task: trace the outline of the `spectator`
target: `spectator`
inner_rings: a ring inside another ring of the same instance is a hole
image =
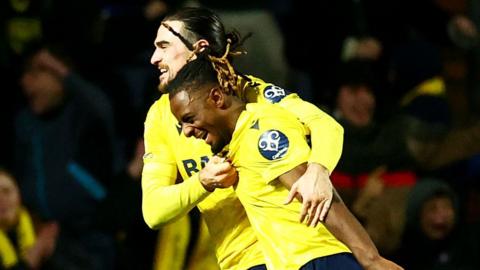
[[[58,227],[55,223],[51,223],[39,229],[36,235],[29,211],[21,204],[21,198],[19,190],[14,178],[9,172],[4,169],[0,168],[0,265],[0,269],[38,269],[46,259],[50,258],[55,246],[55,242],[58,232]]]
[[[25,203],[42,222],[57,222],[60,230],[56,243],[56,249],[49,263],[49,269],[111,269],[113,254],[113,241],[109,235],[94,228],[95,214],[99,202],[106,196],[112,172],[112,128],[110,104],[98,89],[72,72],[70,68],[56,56],[46,49],[41,49],[33,54],[26,64],[21,80],[21,85],[29,105],[18,114],[16,121],[15,165],[20,189]]]
[[[480,269],[480,261],[478,255],[480,251],[480,239],[478,230],[478,226],[474,229],[459,226],[458,219],[458,207],[457,196],[450,187],[441,181],[434,179],[423,179],[415,186],[410,195],[407,208],[407,226],[403,238],[402,246],[399,252],[399,260],[405,268],[413,270],[422,269],[469,270]]]

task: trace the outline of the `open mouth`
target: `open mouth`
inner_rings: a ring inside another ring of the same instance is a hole
[[[198,138],[203,140],[207,140],[206,139],[208,136],[208,132],[204,131],[201,133],[200,133]]]
[[[163,76],[167,73],[168,69],[164,68],[161,68],[159,69],[160,73],[159,78],[165,77]]]
[[[212,142],[210,138],[209,133],[207,133],[205,137],[204,135],[204,140],[208,145],[212,145]]]
[[[207,131],[203,131],[199,133],[195,136],[196,138],[204,140],[208,145],[209,143],[208,139],[209,137],[209,133]]]
[[[159,76],[160,78],[164,76],[168,71],[169,69],[167,65],[162,63],[157,66],[157,68],[159,72]]]

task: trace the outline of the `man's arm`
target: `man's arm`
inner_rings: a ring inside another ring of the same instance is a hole
[[[328,212],[332,201],[333,189],[329,176],[335,167],[339,160],[341,155],[343,142],[343,129],[340,124],[327,114],[311,103],[304,101],[296,95],[291,94],[278,103],[278,104],[292,113],[310,130],[311,147],[312,149],[306,171],[296,182],[292,187],[285,203],[289,204],[298,193],[303,199],[303,206],[301,212],[300,220],[303,221],[308,214],[307,225],[316,226],[319,221],[323,221]]]
[[[291,94],[281,100],[278,104],[295,115],[310,131],[311,146],[312,150],[308,162],[310,164],[314,163],[322,165],[330,174],[334,170],[341,156],[343,143],[343,127],[334,119],[329,115],[314,105],[301,99],[297,95]]]
[[[144,164],[142,174],[142,209],[144,218],[148,226],[152,228],[157,228],[164,224],[168,223],[184,215],[204,199],[216,188],[224,188],[233,185],[237,180],[237,173],[230,163],[224,162],[217,157],[211,158],[206,167],[182,182],[176,184],[177,176],[177,169],[175,157],[169,144],[168,138],[165,134],[165,129],[161,122],[164,120],[159,112],[159,101],[150,108],[145,124],[145,131],[144,135],[145,153],[143,160]]]
[[[157,228],[182,216],[188,212],[210,193],[203,188],[198,179],[198,173],[180,183],[175,185],[177,177],[177,168],[174,154],[168,145],[168,139],[165,134],[165,130],[162,124],[165,120],[162,118],[159,100],[149,110],[145,124],[144,140],[145,148],[144,162],[142,174],[142,210],[144,218],[148,226],[152,228]]]
[[[160,226],[173,221],[187,213],[200,202],[207,197],[210,192],[206,191],[198,179],[198,173],[178,184],[170,183],[172,176],[162,175],[154,175],[144,172],[142,178],[142,210],[145,221],[149,227],[158,229]],[[156,167],[161,170],[167,167],[160,165]]]
[[[325,217],[329,211],[332,200],[333,192],[333,187],[329,177],[329,171],[323,166],[316,163],[309,163],[305,172],[292,186],[285,202],[285,204],[289,204],[297,195],[303,203],[300,215],[300,222],[303,222],[307,218],[306,224],[310,226],[315,227],[320,221],[324,221]]]
[[[374,244],[365,230],[348,209],[343,202],[335,190],[331,208],[324,223],[327,229],[339,240],[349,247],[355,257],[365,270],[397,270],[404,269],[380,256]],[[290,189],[295,182],[306,170],[306,164],[303,164],[278,177],[279,181],[289,189]]]

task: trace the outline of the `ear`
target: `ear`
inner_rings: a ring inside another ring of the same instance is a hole
[[[209,42],[205,39],[201,39],[194,43],[193,45],[196,50],[198,50],[198,52],[202,52],[205,48],[209,46]]]
[[[208,100],[215,108],[224,108],[226,104],[226,96],[224,92],[218,86],[213,88],[212,88],[209,93]]]

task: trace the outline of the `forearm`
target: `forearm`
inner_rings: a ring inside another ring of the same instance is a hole
[[[362,266],[362,267],[367,268],[377,260],[381,258],[376,247],[365,230],[355,217],[351,213],[340,198],[337,192],[334,190],[334,197],[331,208],[326,218],[325,225],[330,232],[339,240],[349,247],[355,257]]]
[[[169,185],[161,185],[159,181],[146,180],[145,175],[142,181],[143,198],[142,201],[142,210],[145,221],[150,228],[157,228],[182,216],[187,213],[200,202],[210,194],[209,192],[204,189],[198,179],[198,174],[196,174],[179,184]]]
[[[309,163],[316,163],[322,165],[331,173],[339,161],[342,152],[343,138],[343,127],[332,117],[314,105],[301,99],[295,95],[290,95],[278,104],[295,115],[310,131],[311,147],[311,154],[309,158]]]
[[[343,130],[342,126],[329,116],[326,115],[322,118],[314,119],[307,123],[311,133],[311,152],[309,160],[309,163],[316,163],[321,165],[327,169],[331,173],[336,166],[341,156],[343,147]]]

